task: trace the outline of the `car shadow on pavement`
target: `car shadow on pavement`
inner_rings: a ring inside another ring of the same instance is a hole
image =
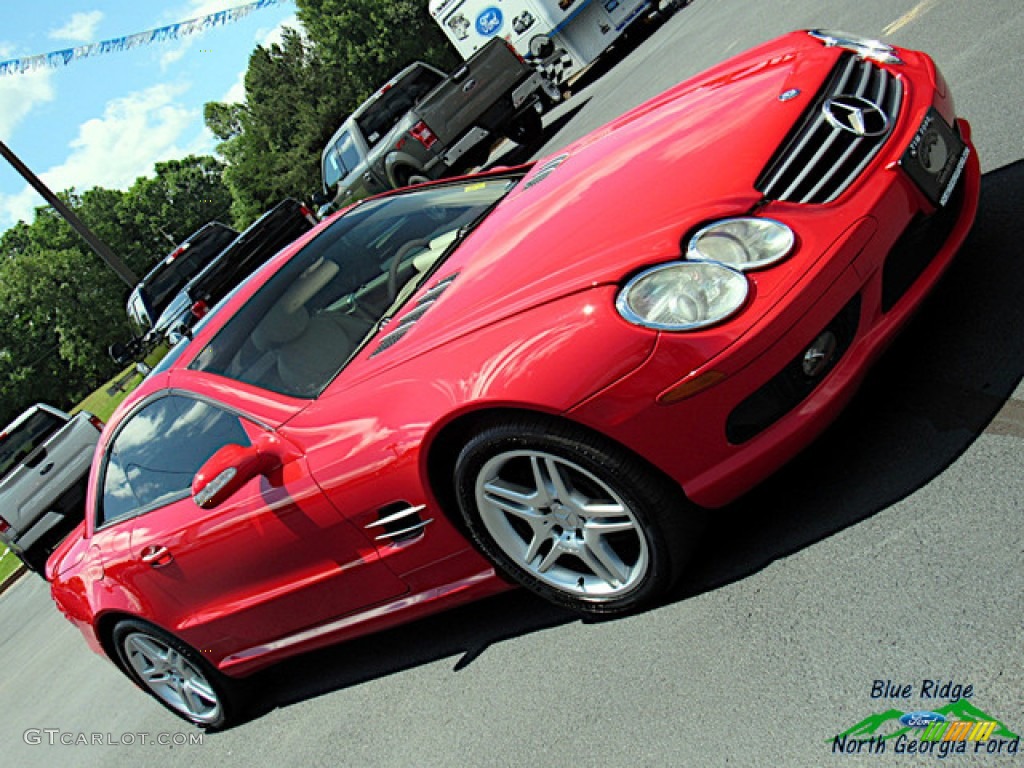
[[[1024,160],[983,176],[982,200],[975,228],[949,273],[891,349],[881,359],[848,409],[814,446],[737,503],[712,513],[698,553],[669,602],[678,602],[750,576],[772,563],[864,520],[927,484],[966,450],[983,431],[1024,436],[1024,420],[1018,415],[997,418],[1024,375],[1024,275],[1019,266],[1019,244],[1024,238]],[[288,660],[254,677],[256,695],[250,715],[256,718],[274,709],[451,657],[454,672],[464,668],[492,645],[508,639],[576,621],[579,617],[520,590],[506,593],[408,625]]]
[[[691,565],[677,593],[680,600],[750,576],[773,562],[853,525],[898,502],[939,475],[984,432],[1024,436],[1024,403],[1009,399],[1024,375],[1024,272],[1021,268],[1020,247],[1024,234],[1024,160],[983,175],[979,210],[972,233],[939,285],[869,375],[853,402],[817,442],[750,494],[726,508],[712,512],[698,557]]]
[[[249,717],[259,717],[274,709],[394,674],[424,664],[451,658],[454,672],[463,669],[495,643],[577,620],[579,616],[555,606],[523,590],[515,590],[403,626],[289,659],[253,677],[255,700],[251,701]]]

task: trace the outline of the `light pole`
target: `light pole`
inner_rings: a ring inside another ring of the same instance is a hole
[[[137,277],[120,258],[83,223],[71,209],[58,198],[4,143],[0,140],[0,153],[19,173],[68,223],[122,280],[130,287],[134,287],[138,282]]]

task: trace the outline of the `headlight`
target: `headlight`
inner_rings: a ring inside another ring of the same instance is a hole
[[[828,47],[839,47],[851,51],[864,58],[882,63],[897,64],[903,63],[896,53],[894,47],[875,39],[870,39],[836,30],[822,30],[817,29],[807,32],[813,37],[822,41]]]
[[[715,261],[742,271],[765,267],[786,257],[794,246],[795,238],[791,229],[778,221],[761,218],[735,218],[722,220],[703,228],[692,237],[688,245],[686,256],[687,260]]]
[[[748,282],[742,274],[719,264],[708,262],[672,262],[651,268],[631,279],[617,297],[616,306],[621,316],[631,323],[658,330],[681,331],[701,328],[721,321],[732,315],[744,304],[748,291]]]

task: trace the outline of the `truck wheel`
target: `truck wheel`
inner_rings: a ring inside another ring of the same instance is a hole
[[[543,124],[541,116],[532,106],[513,120],[506,129],[505,135],[510,140],[521,145],[527,145],[537,141],[543,136]]]
[[[45,551],[22,552],[19,556],[25,566],[31,571],[41,575],[45,573],[45,567],[49,553]]]
[[[429,178],[418,171],[406,168],[399,168],[394,170],[392,176],[396,189],[413,185],[421,184],[429,182]]]

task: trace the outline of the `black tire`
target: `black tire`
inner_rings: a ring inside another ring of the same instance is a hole
[[[507,577],[555,604],[589,615],[614,615],[646,607],[662,597],[676,583],[692,544],[696,515],[678,487],[627,450],[571,424],[523,417],[483,429],[465,444],[456,462],[454,482],[461,515],[477,548]]]
[[[21,553],[19,557],[28,570],[40,575],[44,575],[46,563],[50,553],[46,551],[34,551]]]
[[[198,652],[176,637],[147,622],[132,619],[122,621],[113,629],[112,642],[121,668],[135,684],[169,710],[186,721],[209,730],[220,730],[236,722],[240,715],[238,684],[217,671]]]
[[[543,135],[543,122],[540,113],[535,109],[531,107],[520,114],[506,127],[505,134],[508,139],[520,145],[528,145],[540,140]]]
[[[431,179],[419,171],[410,168],[402,167],[392,170],[392,178],[396,189],[429,182]]]

